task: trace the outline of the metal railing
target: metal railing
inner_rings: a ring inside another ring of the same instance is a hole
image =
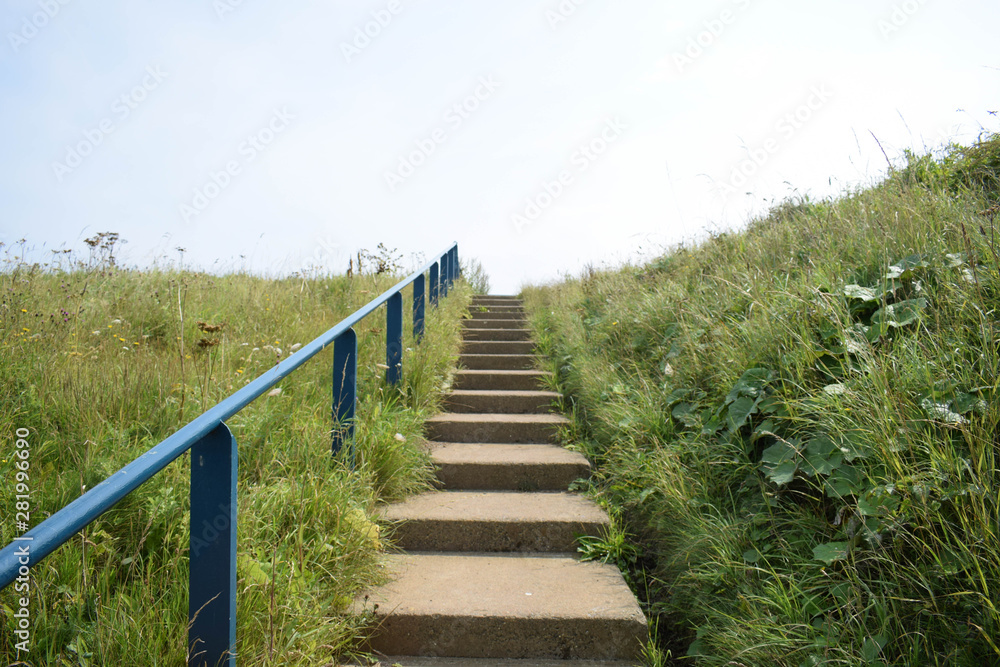
[[[224,422],[332,343],[334,347],[332,417],[332,450],[334,455],[353,441],[353,420],[356,401],[358,348],[353,326],[385,303],[386,307],[386,382],[394,384],[400,382],[402,362],[403,289],[412,284],[413,337],[419,342],[424,333],[425,299],[435,306],[460,274],[457,243],[442,254],[207,411],[35,527],[0,551],[0,590],[17,580],[26,581],[32,567],[190,448],[191,452],[189,600],[188,648],[189,665],[235,666],[236,617],[237,485],[238,454],[236,441]]]

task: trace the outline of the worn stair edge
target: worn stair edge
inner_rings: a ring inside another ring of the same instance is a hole
[[[436,473],[440,486],[450,490],[492,490],[537,491],[566,490],[575,480],[590,476],[590,464],[582,454],[565,449],[557,445],[534,444],[460,443],[438,443],[431,448],[431,458],[437,468]]]
[[[455,373],[453,386],[455,389],[466,390],[533,390],[542,388],[544,379],[552,375],[546,371],[523,370],[504,371],[492,370],[462,370]]]
[[[401,554],[388,557],[389,568],[397,575],[394,581],[370,593],[364,605],[368,608],[378,604],[375,614],[381,624],[370,641],[371,648],[385,655],[440,656],[444,657],[627,660],[637,660],[647,637],[646,620],[616,566],[593,562],[583,563],[565,555],[513,554]]]
[[[380,509],[382,519],[393,523],[393,542],[401,548],[413,551],[469,552],[575,552],[577,535],[600,536],[610,523],[606,513],[592,501],[580,495],[560,492],[471,491],[429,491]]]
[[[517,319],[500,319],[476,318],[474,319],[463,319],[462,324],[467,329],[525,329],[525,321]]]
[[[546,414],[500,414],[478,413],[444,413],[432,417],[425,422],[428,440],[442,442],[532,443],[541,443],[555,441],[558,435],[559,428],[570,424],[569,420],[560,415]]]
[[[530,354],[490,354],[462,353],[459,357],[459,364],[465,368],[475,370],[526,370],[534,368],[538,362],[538,356]]]
[[[562,397],[558,392],[538,390],[470,390],[462,389],[453,391],[444,398],[443,407],[446,411],[454,413],[475,413],[544,414],[549,412],[552,405]]]
[[[637,661],[559,660],[494,658],[459,658],[412,656],[388,656],[380,661],[389,665],[403,667],[637,667],[642,664]]]
[[[535,346],[532,341],[497,341],[489,340],[487,341],[466,341],[462,343],[461,352],[467,354],[534,354]]]
[[[478,320],[486,321],[503,320],[510,320],[522,322],[526,319],[526,313],[521,309],[501,310],[503,309],[491,309],[484,312],[473,308],[469,313],[473,321]]]
[[[527,341],[531,340],[531,329],[523,328],[505,328],[490,329],[466,328],[463,334],[464,341]]]

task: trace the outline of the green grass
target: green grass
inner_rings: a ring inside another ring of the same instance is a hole
[[[0,275],[0,427],[4,444],[0,454],[0,545],[14,538],[14,432],[29,429],[32,525],[45,518],[290,353],[292,345],[305,344],[393,284],[396,276],[315,277],[274,280],[239,274],[216,276],[167,268],[139,271],[117,267],[107,236],[85,263],[62,257],[62,267],[25,264],[18,248],[6,249],[6,265]],[[330,459],[331,348],[281,382],[279,393],[260,398],[228,422],[240,448],[239,491],[238,648],[241,665],[330,665],[351,650],[366,630],[367,619],[350,608],[356,592],[380,580],[381,527],[374,518],[375,505],[427,488],[432,472],[422,437],[423,420],[434,413],[450,378],[460,339],[460,318],[473,290],[463,280],[435,312],[429,308],[425,341],[415,346],[405,320],[404,380],[400,388],[384,385],[384,316],[379,310],[357,326],[360,349],[356,471]],[[189,455],[183,456],[32,569],[30,662],[37,665],[183,665],[186,656]],[[12,586],[0,592],[0,663],[14,662],[14,593]],[[223,326],[220,331],[201,331],[199,324]]]
[[[702,243],[675,248],[648,264],[611,271],[587,271],[580,279],[524,290],[534,329],[575,420],[567,438],[596,464],[594,487],[602,503],[616,509],[619,535],[608,544],[583,546],[622,562],[651,619],[655,637],[646,655],[652,664],[745,665],[1000,665],[1000,450],[997,370],[1000,365],[1000,261],[996,236],[1000,139],[988,138],[972,148],[952,147],[937,156],[913,156],[882,183],[829,201],[788,201],[736,232],[717,234]]]

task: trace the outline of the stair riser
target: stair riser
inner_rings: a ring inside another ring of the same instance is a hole
[[[487,312],[475,310],[469,311],[473,320],[509,320],[524,321],[526,316],[524,311],[519,309],[503,310],[492,309]]]
[[[566,490],[573,481],[590,476],[590,467],[585,464],[531,464],[509,465],[465,463],[461,464],[438,464],[437,477],[442,487],[451,490],[499,490],[522,491],[557,491]]]
[[[480,301],[474,299],[471,303],[469,309],[470,311],[479,309],[481,307],[493,308],[496,307],[514,307],[523,309],[523,302],[519,300],[490,300]]]
[[[523,306],[519,304],[472,304],[469,309],[469,313],[496,312],[508,312],[515,311],[521,313],[525,312]]]
[[[600,535],[603,525],[594,523],[538,521],[499,522],[495,521],[462,521],[410,519],[395,526],[392,533],[394,544],[409,551],[432,552],[518,552],[571,553],[576,551],[576,535]]]
[[[381,624],[379,634],[371,641],[371,648],[383,654],[398,655],[515,659],[536,658],[544,659],[635,660],[640,656],[646,632],[645,624],[634,621],[578,618],[537,618],[533,619],[473,616],[469,617],[408,615],[379,609]]]
[[[558,430],[556,425],[540,423],[472,422],[427,422],[428,438],[433,441],[463,443],[539,443],[554,442],[557,438]]]
[[[537,390],[542,388],[543,373],[510,375],[499,373],[466,373],[458,372],[455,377],[454,388],[468,390]]]
[[[536,360],[535,355],[513,354],[461,354],[459,360],[460,365],[466,369],[477,370],[530,370],[535,366]]]
[[[463,334],[464,341],[529,341],[531,336],[531,331],[528,329],[466,329]]]
[[[456,413],[524,414],[544,414],[549,412],[553,400],[549,393],[537,395],[518,395],[512,396],[499,394],[495,395],[450,395],[446,398],[443,406],[446,411]]]
[[[534,349],[534,343],[530,341],[467,341],[462,344],[461,352],[468,354],[514,354],[529,355],[533,353]]]
[[[525,322],[517,319],[465,319],[462,322],[466,330],[471,329],[522,329],[526,328]]]

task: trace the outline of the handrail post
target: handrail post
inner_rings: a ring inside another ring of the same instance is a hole
[[[452,269],[451,276],[452,283],[460,278],[460,269],[458,257],[458,249],[457,244],[451,248],[449,252],[451,256],[450,265]]]
[[[432,306],[437,306],[439,298],[439,266],[438,262],[436,262],[430,266],[429,275],[430,285],[429,296],[430,302]]]
[[[425,306],[425,277],[423,273],[415,278],[413,285],[413,336],[415,341],[419,342],[423,338],[424,328]]]
[[[334,422],[332,433],[332,452],[335,457],[346,443],[351,443],[353,439],[357,386],[357,373],[358,349],[357,336],[353,328],[349,328],[338,336],[334,341],[333,392],[332,414]],[[352,463],[354,458],[353,445],[351,444],[349,455]]]
[[[386,383],[393,385],[398,384],[401,377],[402,355],[403,351],[402,347],[403,299],[401,292],[395,292],[386,303],[386,366]]]
[[[447,251],[441,258],[440,285],[440,297],[446,297],[448,293],[450,270],[450,255]]]
[[[237,483],[238,451],[236,441],[225,423],[220,423],[215,429],[195,443],[191,449],[189,600],[188,665],[202,667],[235,667],[237,559]]]

